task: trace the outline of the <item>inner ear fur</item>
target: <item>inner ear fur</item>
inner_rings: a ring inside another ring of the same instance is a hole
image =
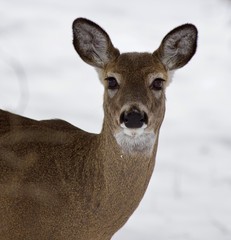
[[[105,65],[114,60],[120,55],[119,50],[114,47],[108,35],[100,26],[93,22],[87,19],[83,18],[77,18],[73,23],[73,43],[76,50],[80,57],[87,63],[95,67],[101,68],[105,67]]]
[[[162,63],[165,65],[168,70],[174,70],[182,67],[188,63],[195,53],[196,52],[197,44],[197,39],[198,33],[197,29],[194,25],[190,24],[185,24],[183,25],[178,27],[169,32],[164,38],[161,43],[160,47],[153,54],[157,54]]]

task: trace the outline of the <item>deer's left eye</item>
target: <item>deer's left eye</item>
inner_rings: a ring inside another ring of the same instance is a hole
[[[160,78],[155,78],[157,79],[154,79],[150,86],[151,89],[154,90],[159,91],[163,89],[163,87],[164,79]]]
[[[118,89],[119,87],[119,85],[115,77],[108,77],[105,79],[108,83],[108,89],[115,90],[113,89]]]

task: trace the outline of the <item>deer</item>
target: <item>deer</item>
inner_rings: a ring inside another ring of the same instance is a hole
[[[147,188],[154,169],[160,129],[165,113],[165,93],[175,71],[187,64],[196,52],[198,30],[193,24],[187,23],[171,30],[163,39],[159,47],[153,53],[143,52],[133,52],[121,53],[112,43],[108,34],[99,25],[85,18],[77,18],[73,23],[73,46],[82,60],[96,69],[100,80],[104,87],[104,96],[103,101],[104,117],[101,134],[89,133],[65,121],[57,119],[45,120],[34,120],[0,109],[0,240],[110,240],[117,231],[126,223],[141,201]]]

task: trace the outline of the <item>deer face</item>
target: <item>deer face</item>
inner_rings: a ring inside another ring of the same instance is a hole
[[[74,39],[74,45],[81,58],[86,62],[95,67],[105,88],[104,99],[105,122],[118,143],[122,148],[124,152],[133,153],[151,153],[162,122],[164,117],[165,109],[165,90],[171,79],[170,79],[174,70],[183,66],[189,61],[194,54],[196,49],[197,30],[192,24],[186,24],[171,31],[163,40],[159,48],[153,53],[126,53],[120,54],[118,50],[114,47],[108,35],[104,30],[94,23],[88,20],[80,18],[74,21],[73,25]]]
[[[143,152],[151,151],[155,137],[163,120],[165,109],[165,91],[168,81],[168,74],[161,62],[151,54],[147,53],[126,53],[121,55],[112,63],[108,64],[106,68],[102,70],[98,70],[100,78],[103,83],[105,88],[104,103],[105,116],[110,127],[119,145],[126,149],[126,151],[133,152],[136,150]]]

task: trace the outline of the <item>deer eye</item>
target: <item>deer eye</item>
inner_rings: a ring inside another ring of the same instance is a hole
[[[117,78],[112,77],[108,77],[105,79],[108,83],[108,89],[115,90],[113,89],[118,89],[119,87],[119,85],[116,79]]]
[[[158,78],[154,79],[150,86],[151,89],[154,90],[159,91],[163,89],[163,84],[164,80],[161,78]]]

